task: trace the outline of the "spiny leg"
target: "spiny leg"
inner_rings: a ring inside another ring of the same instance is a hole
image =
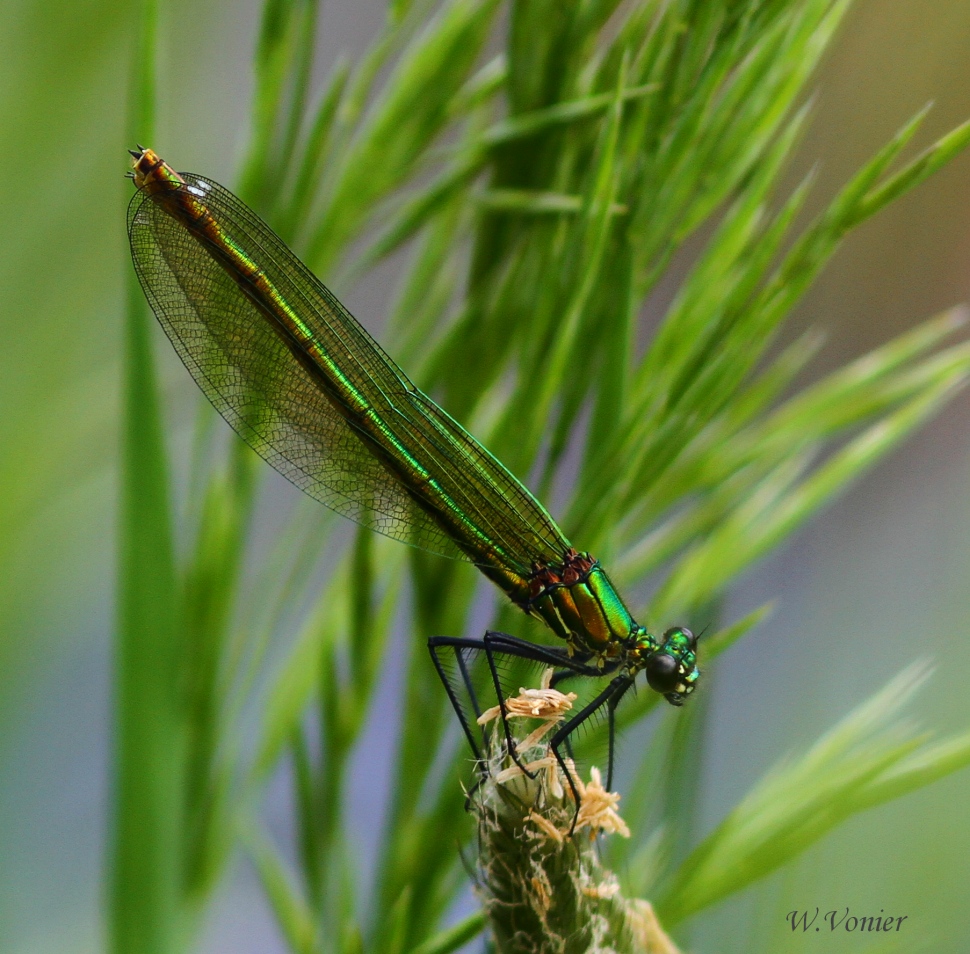
[[[465,799],[465,810],[469,810],[472,798],[488,776],[488,766],[466,716],[465,710],[458,698],[455,689],[438,656],[439,650],[445,647],[451,649],[454,655],[457,669],[469,698],[472,710],[477,719],[482,713],[470,674],[466,665],[462,649],[484,650],[483,640],[440,636],[428,638],[428,647],[437,672],[460,723],[475,759],[478,778],[467,792]]]
[[[487,630],[483,638],[483,642],[487,659],[500,709],[500,714],[506,741],[508,754],[521,771],[530,779],[534,779],[537,774],[528,769],[519,757],[508,720],[505,698],[499,677],[490,638],[493,634]]]
[[[538,644],[498,631],[487,631],[479,643],[483,643],[487,639],[494,650],[519,658],[553,667],[571,670],[583,674],[588,674],[584,665],[585,658],[581,657],[576,661],[565,649]]]
[[[590,664],[589,660],[595,658],[593,653],[571,654],[568,650],[534,644],[502,632],[487,631],[483,639],[496,688],[509,751],[516,765],[530,778],[536,777],[521,763],[508,725],[504,695],[498,682],[497,671],[493,663],[493,651],[499,651],[512,656],[547,665],[555,669],[550,685],[555,688],[556,684],[569,676],[600,677],[616,670],[621,664],[617,661],[610,661],[605,666],[600,663]]]
[[[458,669],[477,715],[480,713],[471,681],[460,650],[469,649],[484,652],[488,661],[494,689],[500,704],[500,711],[509,751],[514,761],[527,776],[536,777],[521,765],[508,724],[505,702],[494,658],[496,652],[559,669],[553,676],[553,683],[561,681],[571,675],[594,677],[606,675],[618,668],[618,662],[604,666],[588,664],[589,655],[577,657],[571,655],[565,650],[535,644],[501,632],[487,631],[481,639],[438,636],[429,638],[428,644],[435,666],[480,767],[481,777],[469,794],[473,794],[485,776],[487,767],[456,692],[437,654],[439,648],[447,646],[455,653]],[[609,695],[614,679],[606,689],[555,735],[550,746],[570,785],[578,811],[579,797],[577,788],[557,747],[571,731],[598,708]]]
[[[469,697],[476,718],[481,715],[475,691],[461,652],[463,648],[483,650],[482,641],[449,637],[431,637],[428,641],[428,647],[437,672],[468,741],[474,756],[480,767],[484,764],[481,750],[469,723],[465,710],[457,696],[455,689],[438,655],[438,651],[445,647],[451,649],[454,654],[458,671]]]
[[[456,650],[456,658],[463,681],[467,689],[472,706],[477,718],[481,716],[482,710],[478,701],[473,682],[467,668],[464,655]]]
[[[580,675],[592,675],[600,672],[597,668],[584,665],[582,661],[574,660],[567,650],[535,644],[501,632],[487,630],[482,639],[482,644],[488,661],[499,706],[508,751],[515,764],[531,779],[535,777],[535,773],[528,770],[519,757],[508,721],[504,693],[502,689],[495,660],[496,652],[555,668],[561,667]]]
[[[621,661],[601,660],[593,664],[588,663],[590,659],[596,658],[592,653],[578,657],[574,655],[571,660],[577,666],[567,669],[562,669],[554,673],[550,681],[550,687],[557,688],[568,679],[575,676],[602,677],[614,673],[621,666]],[[574,758],[571,739],[566,738],[565,747],[569,757]],[[612,735],[610,755],[612,759]]]
[[[553,674],[550,684],[552,688],[557,688],[560,683],[574,676],[601,677],[613,674],[622,665],[620,660],[607,660],[602,662],[590,663],[590,660],[597,658],[592,654],[570,656],[568,667],[560,669]]]
[[[565,743],[572,732],[606,703],[618,692],[622,695],[633,681],[629,676],[621,675],[615,677],[593,700],[557,730],[550,741],[550,746],[569,784],[576,807],[568,835],[573,835],[580,807],[580,795],[572,774],[561,754],[560,747]]]
[[[634,685],[634,679],[628,678],[610,698],[607,704],[608,720],[608,765],[606,790],[611,792],[612,788],[614,766],[615,738],[615,712],[618,704],[630,687]]]

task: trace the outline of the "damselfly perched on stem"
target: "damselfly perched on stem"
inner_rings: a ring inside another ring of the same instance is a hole
[[[552,687],[579,676],[609,679],[602,689],[551,736],[550,745],[572,786],[561,752],[573,731],[602,709],[608,717],[610,754],[607,787],[612,783],[614,709],[640,674],[673,705],[681,705],[697,683],[696,639],[688,629],[674,626],[658,638],[636,623],[599,562],[575,549],[537,499],[502,464],[410,380],[330,292],[256,214],[225,188],[198,175],[175,172],[150,149],[133,150],[136,193],[129,207],[128,229],[134,267],[150,304],[186,367],[217,410],[254,450],[307,494],[360,524],[424,549],[471,562],[524,612],[542,620],[566,647],[543,646],[500,632],[487,632],[479,639],[436,636],[428,639],[432,656],[477,758],[482,755],[456,684],[441,659],[450,654],[468,694],[474,695],[464,656],[469,651],[483,652],[500,706],[504,705],[497,660],[512,657],[553,667]],[[520,765],[503,707],[503,726],[510,756]]]

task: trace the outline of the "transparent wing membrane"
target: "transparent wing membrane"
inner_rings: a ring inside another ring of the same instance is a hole
[[[505,467],[409,380],[373,339],[261,219],[224,188],[201,177],[183,173],[186,185],[210,213],[218,229],[217,243],[200,238],[147,193],[136,194],[129,210],[129,234],[136,271],[155,313],[189,371],[218,411],[253,449],[307,494],[363,526],[432,551],[478,563],[485,546],[493,544],[514,571],[526,576],[534,561],[556,562],[570,545],[543,507]],[[355,396],[354,406],[341,405],[320,383],[324,379],[311,354],[297,350],[233,270],[219,243],[253,263],[309,332],[318,351],[332,359]],[[362,413],[379,422],[380,441],[359,424]],[[388,446],[414,466],[402,475],[400,459],[391,461]],[[437,497],[421,490],[434,486]]]

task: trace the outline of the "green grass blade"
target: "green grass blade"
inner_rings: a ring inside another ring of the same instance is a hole
[[[785,762],[772,769],[690,856],[670,884],[657,906],[665,923],[675,923],[741,889],[792,859],[853,813],[926,784],[969,764],[970,748],[966,734],[932,746],[900,718],[901,708],[926,679],[927,668],[918,664],[906,670],[840,722],[798,760]]]
[[[157,381],[152,352],[152,325],[144,298],[134,274],[129,269],[125,345],[117,632],[115,647],[115,752],[109,935],[112,954],[176,954],[182,945],[182,817],[184,726],[179,697],[179,598],[174,554],[170,490]],[[154,96],[158,9],[152,0],[141,5],[140,41],[136,56],[129,129],[133,136],[150,139],[154,130]]]
[[[316,921],[313,911],[301,893],[296,880],[270,842],[259,830],[256,822],[250,819],[238,825],[243,845],[261,881],[264,891],[288,945],[295,954],[319,954],[323,949],[319,939]]]
[[[227,729],[232,723],[226,718],[228,681],[225,660],[242,571],[255,475],[251,451],[238,441],[230,448],[227,472],[214,474],[205,488],[197,539],[183,576],[183,699],[187,729],[185,821],[186,892],[189,897],[202,899],[213,885],[230,850],[230,805],[228,801],[229,771],[224,759]]]
[[[256,53],[256,89],[254,100],[252,140],[246,163],[240,179],[239,192],[246,201],[265,211],[273,206],[298,130],[297,119],[302,113],[317,3],[313,0],[266,0],[263,8],[261,28]]]
[[[685,556],[657,594],[653,604],[654,610],[662,616],[715,595],[744,569],[789,535],[820,507],[847,488],[851,481],[889,451],[946,402],[966,383],[967,370],[965,365],[943,376],[916,398],[867,430],[807,477],[802,476],[808,462],[808,456],[794,456],[760,484],[745,503],[737,508],[702,546]]]
[[[483,912],[476,912],[455,926],[439,933],[429,940],[412,949],[412,954],[449,954],[468,943],[483,932],[485,925],[485,916]]]
[[[429,145],[449,123],[449,102],[473,70],[498,6],[496,0],[453,0],[443,5],[429,25],[402,56],[384,90],[345,153],[328,205],[308,243],[308,264],[318,270],[325,269],[370,218],[375,204],[410,176]]]
[[[337,115],[344,98],[350,76],[350,62],[342,57],[335,64],[326,88],[316,109],[299,169],[296,173],[289,200],[280,216],[280,233],[288,242],[298,233],[306,218],[310,214],[313,196],[319,182],[324,176],[327,162],[333,151],[333,134],[337,119]]]
[[[861,219],[867,218],[926,179],[965,149],[970,142],[970,120],[948,133],[901,170],[868,192],[860,204],[858,214]]]

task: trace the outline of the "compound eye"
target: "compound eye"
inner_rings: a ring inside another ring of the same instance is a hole
[[[664,632],[663,637],[664,644],[668,643],[672,639],[680,638],[686,641],[689,649],[692,650],[696,648],[697,638],[690,629],[683,627],[673,627]]]
[[[680,672],[680,665],[675,657],[666,652],[658,652],[649,657],[645,668],[648,685],[659,693],[665,694],[675,691],[681,681]]]

